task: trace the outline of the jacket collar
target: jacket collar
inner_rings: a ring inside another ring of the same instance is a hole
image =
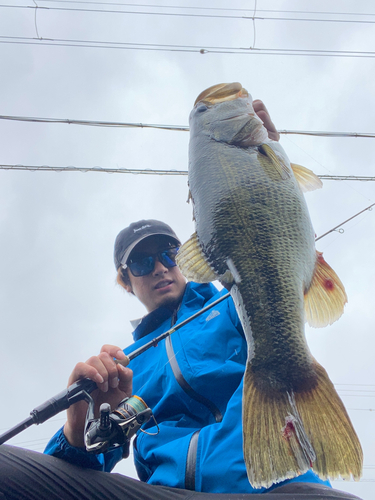
[[[178,312],[178,317],[182,314],[187,313],[189,309],[196,311],[198,309],[204,307],[205,303],[213,297],[217,293],[217,289],[211,284],[199,284],[192,282],[188,282],[182,300],[179,306],[177,306]],[[176,309],[172,309],[162,306],[143,317],[139,322],[133,333],[133,339],[136,341],[154,331],[164,323],[169,318],[171,318]],[[134,324],[135,320],[131,323]]]

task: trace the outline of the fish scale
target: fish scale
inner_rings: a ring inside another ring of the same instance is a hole
[[[252,107],[251,97],[239,83],[217,85],[201,93],[190,116],[189,186],[193,207],[196,232],[180,249],[177,262],[186,278],[200,282],[221,279],[230,289],[248,343],[248,357],[244,380],[242,421],[244,444],[244,456],[249,480],[254,488],[265,487],[306,472],[312,466],[322,478],[337,477],[360,479],[362,467],[362,449],[346,411],[327,374],[311,355],[304,334],[305,316],[312,326],[325,326],[340,318],[347,300],[344,287],[336,274],[315,249],[314,233],[302,191],[321,187],[321,181],[309,170],[297,165],[291,165],[282,147],[267,138],[267,133]]]
[[[202,175],[212,180],[211,195],[201,196],[199,187],[196,195],[192,195],[199,242],[220,275],[229,256],[235,263],[243,284],[237,284],[251,322],[251,332],[245,332],[254,339],[255,347],[253,370],[269,371],[269,376],[276,384],[273,372],[277,366],[279,374],[288,371],[288,379],[280,382],[283,386],[297,389],[303,377],[302,369],[307,370],[310,377],[312,360],[307,346],[300,334],[303,324],[303,277],[290,272],[290,267],[296,263],[286,262],[285,255],[292,255],[290,246],[300,242],[295,239],[297,218],[294,214],[307,212],[302,193],[297,192],[293,175],[286,181],[273,169],[269,159],[255,150],[251,154],[222,143],[213,143],[211,147],[220,148],[221,170],[217,164],[211,165],[206,164],[206,154],[202,159],[202,168],[198,163],[189,182],[191,187],[199,186]],[[278,345],[270,358],[268,354],[266,363],[262,362],[263,345],[271,343]],[[294,356],[289,343],[283,342],[283,338],[295,337],[294,345],[300,354]],[[311,252],[310,274],[313,273],[315,252]],[[314,234],[310,223],[307,234],[313,242]],[[294,370],[298,375],[298,380],[293,384],[294,377],[290,377]],[[295,260],[305,257],[294,250]],[[288,194],[280,193],[281,183]],[[243,260],[244,249],[250,258]],[[308,225],[309,219],[303,218],[302,224]],[[283,360],[287,360],[287,368],[282,368]],[[277,212],[283,225],[274,217]],[[254,155],[258,163],[258,168],[254,167]],[[299,362],[295,368],[292,363],[294,359]],[[210,218],[211,229],[206,229]],[[191,156],[194,162],[194,151]]]

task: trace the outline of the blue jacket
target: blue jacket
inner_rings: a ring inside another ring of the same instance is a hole
[[[142,398],[152,410],[159,427],[159,434],[152,419],[144,428],[148,433],[139,432],[134,443],[134,453],[136,469],[141,480],[152,484],[217,493],[259,493],[267,490],[252,488],[247,478],[242,449],[242,381],[247,355],[247,346],[242,327],[230,297],[198,317],[132,361],[130,365],[134,373],[133,392]],[[133,333],[135,343],[124,352],[129,353],[169,329],[174,321],[179,323],[226,292],[218,292],[214,286],[188,283],[177,317],[172,318],[171,310],[160,308],[145,317]],[[45,452],[77,464],[99,470],[110,471],[121,457],[121,449],[113,450],[101,455],[90,455],[83,450],[71,447],[60,430],[48,444]],[[311,482],[329,485],[311,471],[286,482]]]

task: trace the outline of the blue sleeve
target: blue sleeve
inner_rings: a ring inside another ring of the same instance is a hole
[[[44,453],[64,460],[74,465],[78,465],[82,467],[100,471],[110,472],[114,467],[122,458],[122,448],[120,447],[102,454],[88,453],[85,448],[79,448],[71,446],[68,442],[63,432],[63,427],[51,438],[44,451]]]

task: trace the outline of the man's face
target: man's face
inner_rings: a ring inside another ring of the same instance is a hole
[[[153,271],[149,274],[145,276],[136,277],[132,275],[131,271],[127,269],[131,287],[126,287],[128,293],[132,291],[137,298],[144,304],[149,313],[161,306],[172,306],[180,301],[184,292],[187,282],[177,266],[168,268],[163,265],[155,255],[155,266]],[[131,257],[135,254],[153,255],[168,248],[171,239],[165,236],[159,236],[155,235],[144,239],[132,250]]]

